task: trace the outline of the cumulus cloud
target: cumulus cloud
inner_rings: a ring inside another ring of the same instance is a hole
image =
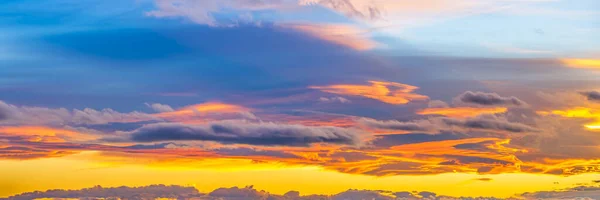
[[[593,101],[600,101],[600,92],[596,91],[590,91],[588,92],[581,92],[582,95],[586,96],[588,100]]]
[[[515,97],[503,97],[495,93],[490,93],[476,92],[468,91],[458,96],[454,100],[454,104],[467,104],[483,106],[511,106],[518,107],[527,106],[528,104],[521,100]]]
[[[146,125],[130,133],[130,140],[138,142],[146,142],[186,140],[195,141],[213,141],[223,143],[231,143],[272,146],[276,145],[289,146],[306,146],[317,143],[345,144],[352,145],[359,143],[359,133],[357,130],[334,127],[314,127],[299,125],[292,125],[260,122],[258,123],[252,123],[245,121],[219,121],[206,124],[194,125],[175,123],[162,123]]]
[[[147,103],[145,103],[146,106],[152,109],[157,112],[171,112],[175,111],[171,106],[157,103],[151,103],[153,104]]]

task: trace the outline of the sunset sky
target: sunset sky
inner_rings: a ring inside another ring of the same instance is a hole
[[[600,126],[600,0],[222,0],[1,0],[0,8],[0,198],[37,190],[86,188],[98,185],[109,187],[160,184],[190,186],[207,193],[218,188],[250,185],[274,194],[283,194],[291,190],[306,194],[333,195],[349,189],[403,191],[426,191],[449,196],[470,196],[515,197],[527,192],[556,191],[582,186],[600,189]]]

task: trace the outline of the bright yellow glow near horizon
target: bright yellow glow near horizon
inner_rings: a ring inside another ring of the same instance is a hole
[[[598,174],[586,174],[566,177],[551,175],[521,174],[514,173],[510,174],[482,175],[463,173],[452,173],[435,175],[378,177],[361,175],[346,174],[327,170],[317,167],[302,167],[271,164],[262,164],[255,168],[245,169],[238,167],[227,170],[222,170],[222,166],[194,168],[173,168],[162,166],[158,167],[146,166],[139,164],[106,164],[84,158],[92,156],[97,152],[87,152],[76,155],[59,158],[52,158],[20,161],[10,160],[0,161],[0,192],[1,197],[37,190],[58,189],[77,189],[101,185],[105,187],[128,186],[141,186],[155,184],[194,186],[202,192],[209,192],[217,188],[226,187],[254,185],[258,190],[265,190],[275,194],[282,194],[291,190],[300,191],[302,195],[315,194],[334,194],[350,189],[360,189],[402,191],[430,191],[441,195],[460,196],[486,196],[509,197],[519,193],[546,190],[553,190],[570,187],[580,183],[587,183],[597,179]],[[479,181],[478,178],[491,178],[491,181]]]
[[[600,69],[600,60],[596,59],[576,59],[571,58],[567,59],[561,59],[561,62],[570,67],[576,68],[593,69]]]

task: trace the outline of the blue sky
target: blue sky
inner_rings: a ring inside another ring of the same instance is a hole
[[[59,168],[64,162],[75,160],[83,166],[113,164],[119,170],[131,164],[142,173],[151,173],[149,166],[184,166],[196,173],[198,165],[213,170],[245,164],[227,175],[245,174],[244,184],[293,185],[289,182],[263,182],[253,175],[255,167],[264,170],[297,170],[299,165],[312,167],[307,177],[320,177],[326,172],[341,176],[340,180],[357,180],[364,176],[403,178],[428,177],[448,185],[422,184],[401,186],[453,195],[469,190],[469,184],[448,183],[448,173],[470,183],[472,179],[493,180],[474,184],[484,189],[472,194],[504,197],[521,192],[556,189],[552,182],[559,181],[574,184],[591,179],[598,174],[600,105],[597,93],[600,89],[600,2],[593,0],[427,0],[419,1],[371,0],[123,0],[119,1],[31,0],[5,0],[0,3],[0,166],[22,173],[28,173],[15,165],[36,166],[35,161]],[[48,184],[32,185],[19,181],[16,172],[11,181],[23,185],[0,196],[52,187]],[[78,188],[97,183],[72,179],[63,187]],[[393,183],[377,179],[356,187],[365,188],[369,185],[396,187]],[[519,178],[536,176],[533,186],[518,185]],[[517,187],[503,193],[491,190],[503,184]],[[228,186],[225,182],[216,182],[205,190]],[[179,180],[173,184],[189,183],[185,176]],[[292,176],[302,173],[276,171]],[[313,194],[324,191],[307,187]],[[61,171],[67,177],[75,177],[73,173]],[[150,184],[142,181],[127,185]]]

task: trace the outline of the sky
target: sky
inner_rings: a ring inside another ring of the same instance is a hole
[[[381,198],[369,195],[392,195],[381,191],[406,191],[415,198],[427,198],[430,193],[448,197],[479,196],[502,198],[600,197],[600,151],[600,38],[600,1],[587,0],[191,0],[2,0],[0,4],[0,189],[0,198],[27,192],[55,189],[67,190],[95,187],[136,187],[160,184],[192,187],[201,193],[209,195],[236,193],[283,196],[287,191],[297,191],[304,195],[327,195],[342,199]]]

